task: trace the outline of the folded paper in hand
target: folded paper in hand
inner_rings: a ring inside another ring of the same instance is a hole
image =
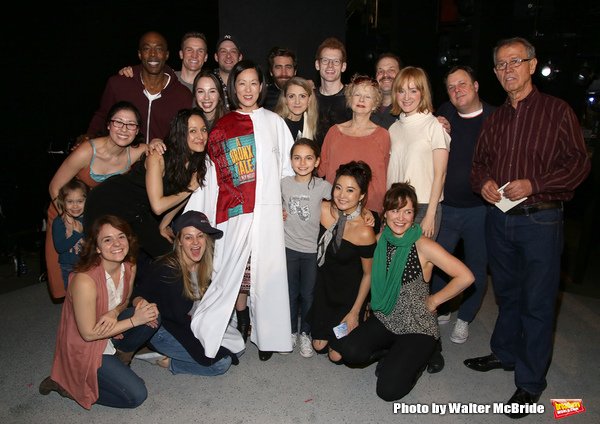
[[[517,200],[511,200],[504,196],[504,188],[511,182],[508,182],[498,189],[498,191],[502,197],[500,201],[494,205],[504,212],[506,212],[527,199],[527,196]]]

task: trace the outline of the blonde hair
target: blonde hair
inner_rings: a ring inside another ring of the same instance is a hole
[[[373,98],[374,108],[377,109],[380,105],[383,97],[379,85],[376,80],[368,76],[364,75],[355,74],[352,78],[350,83],[345,87],[344,92],[347,107],[351,109],[352,98],[357,87],[362,86],[370,87],[373,93]]]
[[[412,81],[421,94],[421,100],[416,111],[420,113],[433,112],[432,97],[430,85],[428,77],[425,71],[421,68],[409,66],[402,69],[396,77],[393,84],[392,91],[394,93],[391,114],[394,115],[399,115],[402,111],[396,95],[402,88],[406,84],[408,84]]]
[[[176,271],[178,277],[181,277],[183,281],[183,296],[193,301],[202,299],[211,282],[211,278],[213,269],[214,243],[214,239],[209,235],[205,233],[205,250],[203,255],[199,262],[198,269],[196,273],[198,284],[199,297],[195,293],[193,283],[184,261],[180,238],[183,232],[179,232],[174,242],[174,250],[163,258],[167,265]]]
[[[310,84],[306,79],[296,76],[291,78],[284,84],[275,107],[273,111],[283,118],[288,118],[291,113],[286,102],[286,98],[289,87],[293,85],[298,86],[305,90],[309,97],[308,102],[307,109],[305,113],[305,120],[304,124],[309,133],[305,134],[303,133],[303,137],[312,139],[316,133],[317,129],[318,113],[318,106],[316,97]]]

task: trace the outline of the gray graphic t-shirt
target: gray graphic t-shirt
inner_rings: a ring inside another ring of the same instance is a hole
[[[310,183],[302,182],[297,182],[293,176],[283,178],[281,183],[282,189],[282,200],[283,206],[287,212],[287,218],[284,224],[285,236],[285,246],[288,248],[298,252],[309,253],[316,253],[320,218],[320,206],[323,199],[329,200],[331,197],[331,184],[322,178],[314,177]]]

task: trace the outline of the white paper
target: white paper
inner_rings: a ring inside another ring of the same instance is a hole
[[[504,212],[506,212],[522,202],[527,199],[527,196],[517,200],[513,201],[504,196],[504,188],[511,182],[509,181],[497,190],[502,196],[501,200],[494,205]]]

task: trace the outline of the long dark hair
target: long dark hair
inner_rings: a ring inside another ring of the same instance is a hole
[[[195,76],[193,83],[193,88],[194,104],[195,108],[201,109],[196,100],[196,91],[198,82],[202,78],[208,78],[212,80],[215,85],[217,92],[219,96],[219,101],[217,106],[216,106],[214,119],[210,123],[205,119],[207,126],[210,130],[214,125],[221,117],[227,113],[225,97],[222,85],[216,75],[212,72],[208,70],[204,70],[199,73]]]
[[[197,172],[197,179],[202,188],[204,185],[204,180],[207,169],[205,160],[206,156],[206,152],[192,152],[189,147],[187,139],[188,135],[188,121],[191,116],[195,115],[201,117],[206,124],[206,121],[203,112],[199,109],[183,109],[179,111],[171,123],[169,136],[165,141],[167,150],[164,156],[165,164],[165,187],[164,191],[166,195],[185,191],[189,191],[188,186],[194,172]],[[189,163],[186,169],[185,163]]]

